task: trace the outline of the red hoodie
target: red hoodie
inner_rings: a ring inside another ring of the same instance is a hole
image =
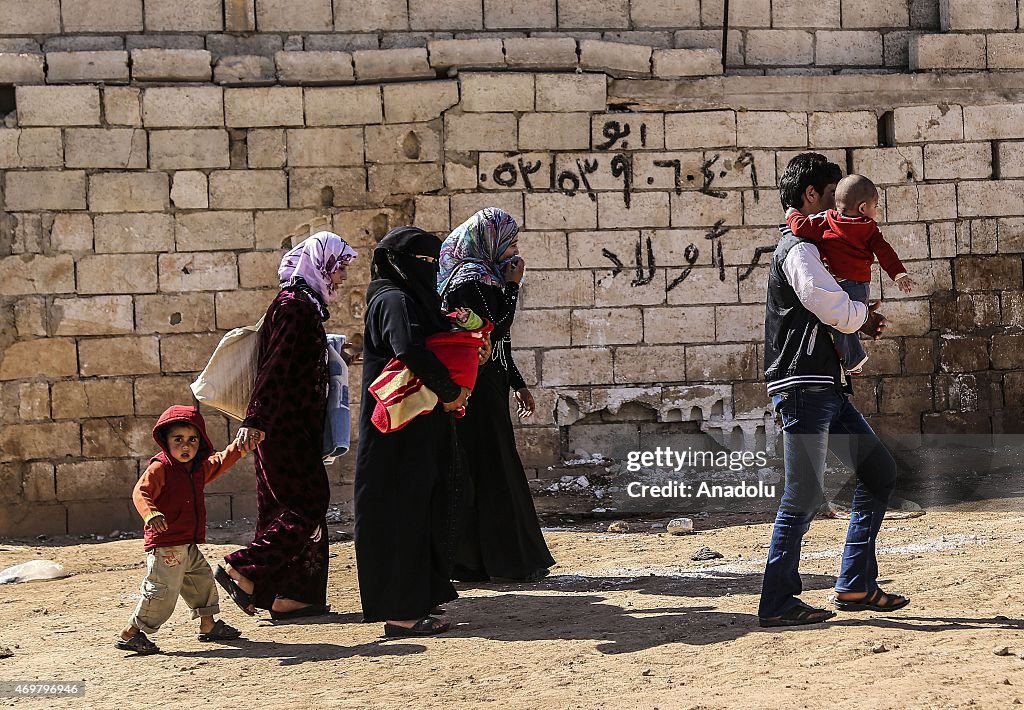
[[[838,278],[859,282],[871,282],[871,267],[876,256],[880,265],[893,280],[907,271],[893,248],[888,244],[874,220],[864,217],[852,217],[844,215],[834,209],[820,214],[807,216],[791,208],[786,215],[787,224],[795,235],[812,241],[820,250],[832,274]]]
[[[146,551],[159,547],[205,543],[206,517],[204,490],[206,485],[227,471],[242,455],[234,442],[223,451],[215,452],[206,432],[205,421],[196,407],[175,405],[168,408],[159,418],[153,430],[153,436],[162,451],[150,459],[150,464],[133,489],[133,502],[145,523],[144,546]],[[188,424],[199,430],[201,441],[199,451],[190,463],[182,463],[172,458],[168,449],[165,433],[168,427],[175,424]],[[169,529],[158,534],[147,524],[156,515],[164,515]]]

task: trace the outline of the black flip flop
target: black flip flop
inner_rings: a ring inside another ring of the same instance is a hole
[[[829,610],[816,608],[802,604],[788,610],[779,616],[773,617],[759,617],[759,625],[764,628],[779,627],[787,627],[822,623],[835,616],[835,612]]]
[[[385,622],[384,629],[386,637],[418,637],[436,635],[447,631],[451,628],[451,624],[447,622],[443,622],[431,616],[426,616],[418,621],[413,627],[407,628]]]
[[[217,620],[214,624],[213,628],[208,632],[200,632],[197,636],[197,640],[201,642],[210,642],[232,640],[240,638],[242,634],[241,631],[227,624],[222,620]]]
[[[894,594],[887,594],[881,588],[877,588],[872,592],[857,600],[841,600],[835,597],[832,604],[838,609],[844,611],[873,611],[887,613],[906,607],[910,602],[909,598]],[[878,604],[882,597],[887,597],[890,603],[884,604]]]
[[[255,616],[253,597],[240,588],[233,578],[232,579],[222,566],[218,565],[214,575],[216,581],[225,591],[236,605],[245,613],[250,616]]]
[[[328,613],[330,609],[330,605],[324,604],[312,604],[294,610],[281,612],[271,609],[270,614],[271,618],[276,621],[288,620],[306,617],[311,617],[324,615]]]
[[[119,636],[115,642],[115,647],[123,651],[134,653],[140,655],[150,655],[160,653],[159,647],[148,638],[145,633],[140,630],[130,639],[126,640]]]

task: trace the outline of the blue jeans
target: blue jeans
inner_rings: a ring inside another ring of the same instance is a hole
[[[873,591],[877,586],[876,540],[896,478],[895,461],[847,396],[833,387],[817,388],[802,387],[786,391],[773,397],[774,408],[782,417],[785,472],[785,486],[775,523],[764,576],[759,612],[761,618],[780,615],[799,605],[802,586],[798,570],[802,538],[824,499],[824,471],[827,452],[831,449],[855,474],[858,480],[854,493],[851,516],[839,576],[835,587],[837,591]]]
[[[856,369],[862,366],[867,356],[857,332],[851,333],[843,333],[830,327],[834,343],[843,365],[848,371]],[[867,304],[869,297],[869,283],[843,280],[838,282],[842,289],[849,295],[852,300]]]

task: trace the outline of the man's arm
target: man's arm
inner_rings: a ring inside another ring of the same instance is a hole
[[[824,323],[844,333],[853,333],[860,329],[868,319],[868,306],[850,298],[842,289],[822,263],[817,247],[809,243],[800,243],[791,249],[782,265],[782,269],[788,281],[795,291],[802,305]]]

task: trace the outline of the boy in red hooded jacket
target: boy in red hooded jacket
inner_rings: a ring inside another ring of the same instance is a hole
[[[816,245],[829,269],[845,292],[853,299],[866,304],[869,297],[872,264],[877,256],[880,265],[904,293],[910,293],[914,285],[898,255],[885,239],[877,225],[878,190],[871,180],[861,175],[851,174],[841,180],[835,189],[836,208],[816,215],[806,215],[791,207],[786,214],[787,224],[794,235],[807,239]],[[844,367],[848,372],[859,373],[868,358],[856,333],[846,335],[830,328],[837,351],[841,356]]]
[[[232,442],[224,451],[215,452],[206,432],[205,421],[196,407],[174,405],[162,414],[153,430],[154,438],[161,448],[135,486],[132,499],[145,524],[144,545],[147,555],[147,574],[141,585],[141,598],[129,622],[115,643],[116,648],[145,655],[159,652],[159,648],[145,634],[156,632],[170,617],[180,595],[192,610],[192,618],[200,620],[198,641],[222,641],[241,637],[240,631],[213,617],[219,613],[218,595],[211,568],[197,546],[205,541],[206,517],[204,487],[234,465],[249,449]]]

